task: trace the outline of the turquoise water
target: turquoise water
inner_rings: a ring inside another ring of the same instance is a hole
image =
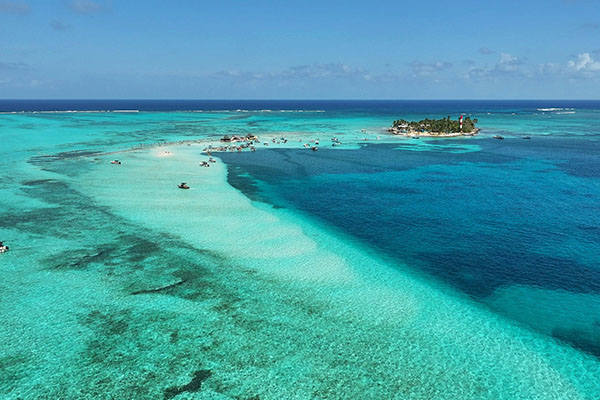
[[[0,115],[0,139],[4,145],[0,186],[0,238],[12,248],[0,257],[0,392],[4,398],[255,398],[594,399],[600,396],[599,236],[598,231],[600,104],[424,103],[370,104],[264,104],[256,112],[248,103],[238,107],[178,107],[189,111],[121,113],[24,113]],[[458,110],[474,115],[483,129],[480,137],[448,140],[412,140],[386,136],[382,129],[394,118],[449,114]],[[219,160],[209,168],[198,168],[204,146],[222,134],[255,133],[271,146],[260,145],[256,153],[214,153]],[[303,151],[302,144],[319,138],[323,146],[318,152]],[[345,144],[328,151],[332,135]],[[188,192],[175,188],[181,180],[191,184]],[[278,145],[269,139],[283,136],[290,141]],[[489,138],[496,133],[507,137],[503,142]],[[118,157],[123,165],[108,163]]]

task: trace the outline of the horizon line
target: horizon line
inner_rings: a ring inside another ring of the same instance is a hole
[[[370,98],[366,99],[352,98],[326,98],[322,99],[318,98],[0,98],[0,101],[600,101],[600,98],[595,99],[581,98],[467,98],[429,98],[425,99],[413,98],[399,98],[395,99],[387,98]]]

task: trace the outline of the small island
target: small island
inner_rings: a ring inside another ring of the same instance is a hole
[[[392,127],[387,131],[396,135],[402,135],[412,137],[426,136],[427,137],[444,137],[467,136],[475,136],[480,130],[475,126],[478,120],[462,116],[456,120],[452,120],[450,117],[439,119],[425,119],[418,121],[407,121],[403,119],[394,121]]]

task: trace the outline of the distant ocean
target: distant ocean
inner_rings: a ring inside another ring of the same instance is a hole
[[[9,398],[59,396],[61,385],[73,384],[66,397],[94,397],[89,388],[95,384],[117,396],[173,396],[201,386],[227,398],[342,398],[362,393],[378,399],[409,392],[411,398],[489,398],[599,398],[600,367],[600,101],[534,100],[503,101],[179,100],[0,100],[0,140],[3,144],[0,166],[0,237],[16,251],[0,255],[1,286],[0,331],[0,392]],[[393,120],[452,117],[463,114],[478,120],[478,137],[442,139],[391,138],[384,130]],[[260,136],[259,151],[213,153],[221,161],[206,172],[197,169],[202,147],[174,147],[159,160],[150,149],[106,155],[136,147],[249,133]],[[183,193],[160,192],[165,178],[192,183],[191,198],[175,199]],[[323,269],[337,277],[330,282],[312,281]],[[122,169],[106,169],[108,159],[123,159]],[[223,205],[213,216],[201,207],[212,202]],[[302,144],[319,142],[319,151],[307,151]],[[60,362],[71,366],[59,374]],[[388,316],[374,322],[369,315]],[[334,136],[343,145],[332,147]],[[125,368],[131,375],[118,378]]]
[[[157,111],[186,111],[203,110],[207,111],[230,110],[250,110],[254,111],[267,110],[304,110],[353,111],[357,112],[370,111],[378,113],[384,111],[404,112],[409,109],[427,113],[432,112],[436,113],[450,111],[456,112],[467,111],[509,113],[519,111],[530,111],[540,109],[559,111],[563,109],[567,110],[577,108],[581,109],[600,110],[600,100],[443,100],[75,100],[6,100],[0,99],[0,112],[68,111],[99,111],[122,110]]]

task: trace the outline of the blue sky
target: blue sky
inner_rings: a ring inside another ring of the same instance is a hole
[[[402,99],[489,98],[600,98],[600,0],[460,1],[322,1],[144,0],[0,0],[0,98],[326,98],[398,98]]]

